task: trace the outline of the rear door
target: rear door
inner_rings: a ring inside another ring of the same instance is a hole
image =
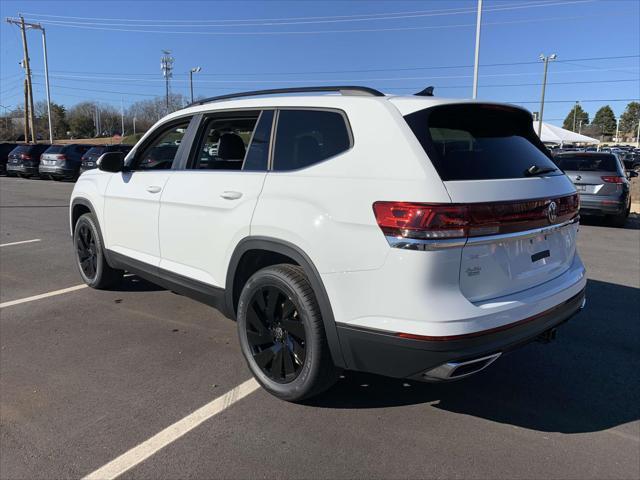
[[[251,219],[265,179],[270,149],[270,138],[274,114],[273,110],[258,111],[239,111],[213,114],[204,118],[193,146],[190,157],[184,168],[174,172],[166,185],[161,199],[159,224],[161,257],[160,268],[209,285],[224,287],[229,259],[238,242],[250,234]]]
[[[559,276],[571,266],[575,253],[577,198],[573,185],[552,162],[548,152],[534,133],[529,112],[508,106],[473,104],[441,105],[412,113],[405,117],[441,177],[453,203],[467,205],[472,223],[483,226],[470,235],[462,249],[460,269],[460,289],[472,301],[480,301],[503,296],[533,287]]]
[[[180,145],[181,141],[188,129],[191,117],[184,117],[157,128],[132,157],[127,171],[112,174],[105,193],[104,218],[104,228],[105,242],[108,249],[144,263],[157,267],[160,261],[160,250],[158,232],[158,224],[161,194],[172,171],[173,163],[179,160],[185,149],[176,149],[173,158],[165,158],[159,163],[153,156],[158,145]]]

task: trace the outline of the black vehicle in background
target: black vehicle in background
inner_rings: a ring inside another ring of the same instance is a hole
[[[48,144],[27,144],[19,145],[9,153],[6,171],[8,176],[19,176],[28,178],[38,174],[39,163],[41,154],[52,145]]]
[[[99,157],[105,153],[112,152],[121,152],[126,155],[132,148],[132,145],[125,145],[120,144],[116,145],[109,145],[95,146],[89,149],[82,157],[80,169],[80,173],[89,170],[97,168],[97,161]]]
[[[40,156],[39,172],[40,178],[49,178],[57,180],[70,179],[75,179],[79,175],[82,155],[88,151],[91,147],[90,145],[74,144],[69,144],[65,145],[52,145]]]
[[[8,160],[8,156],[11,151],[19,145],[15,143],[10,143],[4,142],[0,144],[0,174],[6,174],[6,169]]]

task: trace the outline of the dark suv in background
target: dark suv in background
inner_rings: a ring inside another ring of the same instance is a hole
[[[11,151],[8,156],[7,169],[7,175],[12,176],[21,176],[27,178],[38,174],[39,163],[41,154],[51,146],[50,144],[24,144],[18,146]]]
[[[71,179],[75,179],[79,175],[82,155],[90,149],[91,145],[73,144],[66,145],[53,145],[46,150],[40,157],[39,173],[41,178],[51,178],[56,180]]]
[[[580,196],[580,215],[606,216],[614,226],[624,226],[630,211],[631,196],[629,178],[639,176],[635,171],[626,172],[621,162],[615,154],[609,153],[576,152],[556,155],[554,161],[558,167],[564,171],[574,184]]]
[[[89,149],[82,157],[80,169],[80,173],[92,169],[97,168],[97,161],[99,157],[105,153],[112,152],[121,152],[125,155],[132,149],[133,145],[125,145],[119,144],[117,145],[95,146]]]
[[[4,143],[0,143],[0,174],[6,174],[6,170],[9,153],[19,145],[15,143],[2,142]]]

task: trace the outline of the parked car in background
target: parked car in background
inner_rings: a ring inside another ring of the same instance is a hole
[[[8,158],[9,153],[19,145],[15,143],[9,143],[5,142],[0,144],[0,174],[6,174],[6,170]]]
[[[82,155],[90,149],[91,145],[73,144],[65,145],[52,145],[40,156],[39,174],[41,178],[49,178],[57,180],[70,179],[74,179],[79,176]]]
[[[623,163],[626,170],[631,170],[640,171],[640,153],[636,153],[631,151],[629,151],[619,155]]]
[[[92,147],[82,156],[80,168],[80,173],[92,169],[97,168],[97,160],[102,154],[110,152],[121,152],[126,155],[132,148],[132,145],[125,145],[120,144],[116,145],[101,145]]]
[[[630,211],[630,181],[621,162],[616,155],[609,153],[601,153],[582,152],[560,154],[553,158],[555,162],[573,182],[580,196],[580,215],[606,216],[614,226],[624,226]],[[635,172],[629,172],[629,178],[639,175]]]
[[[12,176],[19,176],[28,178],[39,174],[40,155],[52,145],[48,144],[26,144],[20,145],[13,149],[8,156],[7,169],[7,175]]]

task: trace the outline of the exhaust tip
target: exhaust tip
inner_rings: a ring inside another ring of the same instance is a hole
[[[459,379],[477,373],[492,364],[495,360],[501,356],[502,351],[494,354],[462,362],[448,362],[423,373],[423,378],[428,381],[441,381]]]

